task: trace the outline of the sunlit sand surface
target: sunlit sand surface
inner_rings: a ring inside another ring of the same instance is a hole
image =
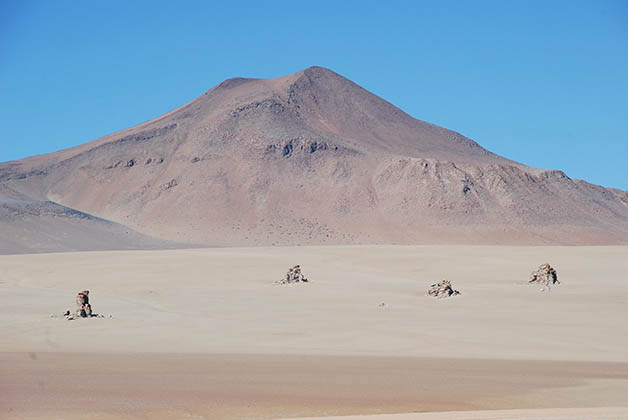
[[[359,420],[497,419],[626,418],[625,410],[616,407],[628,406],[628,310],[628,247],[339,246],[331,247],[251,248],[106,252],[0,256],[0,418],[19,419],[181,419],[267,419],[350,415],[387,414]],[[106,317],[68,321],[60,315],[67,309],[73,310],[75,292],[88,288],[93,309]],[[527,284],[529,273],[545,261],[556,267],[561,283],[548,292]],[[448,278],[462,294],[445,300],[424,296],[430,284]],[[294,264],[300,264],[310,284],[273,285]],[[480,410],[511,410],[523,410],[488,418]],[[389,413],[410,413],[399,417]],[[559,408],[571,410],[537,411]]]

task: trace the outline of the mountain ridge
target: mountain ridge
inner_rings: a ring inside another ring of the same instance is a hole
[[[70,149],[0,164],[0,185],[37,200],[47,200],[128,226],[146,235],[171,241],[218,245],[278,245],[364,243],[500,243],[587,244],[628,243],[628,193],[571,179],[562,171],[537,169],[496,155],[461,134],[415,118],[331,70],[315,66],[290,75],[272,79],[236,78],[226,79],[197,98],[157,118]]]

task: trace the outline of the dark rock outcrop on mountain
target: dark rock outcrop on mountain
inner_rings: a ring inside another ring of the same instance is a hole
[[[0,189],[7,198],[53,203],[123,225],[154,238],[195,244],[235,245],[357,244],[364,243],[596,244],[628,244],[628,193],[572,179],[561,171],[534,169],[491,153],[463,135],[410,117],[398,108],[330,70],[314,67],[278,79],[228,79],[193,101],[151,121],[70,149],[0,165]]]

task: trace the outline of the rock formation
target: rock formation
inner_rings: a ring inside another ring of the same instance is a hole
[[[440,283],[432,284],[428,290],[427,295],[437,298],[441,298],[448,297],[461,294],[458,290],[454,290],[451,285],[451,281],[447,280],[442,280]]]
[[[555,284],[560,284],[557,277],[557,273],[555,269],[551,267],[549,263],[544,263],[539,266],[539,268],[531,273],[529,283],[536,284],[541,284],[548,288]]]
[[[92,316],[92,310],[91,306],[89,302],[89,293],[88,289],[78,293],[76,299],[77,308],[76,313],[76,317],[83,317],[83,318]]]
[[[63,314],[66,320],[74,320],[78,318],[102,318],[106,317],[102,314],[93,313],[91,305],[89,299],[89,290],[84,290],[77,293],[76,300],[77,308],[73,314],[70,310],[66,310]],[[49,317],[52,318],[58,318],[54,314]],[[107,317],[112,318],[112,316],[110,315]]]
[[[300,265],[296,265],[289,269],[286,274],[284,278],[275,282],[277,284],[287,284],[307,282],[309,281],[303,275],[301,271]]]

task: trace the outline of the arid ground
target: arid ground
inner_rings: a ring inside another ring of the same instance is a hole
[[[372,420],[503,419],[628,419],[628,392],[628,247],[410,246],[329,246],[319,247],[193,249],[146,251],[114,251],[0,256],[0,419],[269,419],[373,414]],[[61,314],[74,308],[75,292],[89,288],[93,310],[106,317],[66,321]],[[530,272],[546,261],[557,269],[561,283],[548,292],[527,283]],[[462,294],[448,299],[433,299],[424,294],[430,284],[448,278]],[[293,264],[300,264],[310,284],[274,285]]]

